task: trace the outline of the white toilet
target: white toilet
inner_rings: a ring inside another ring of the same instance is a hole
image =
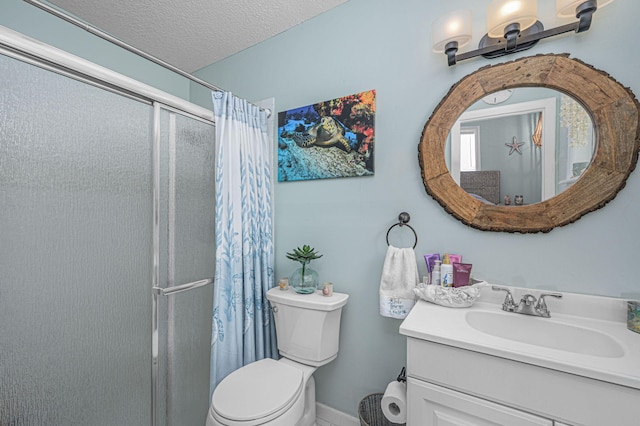
[[[268,358],[246,365],[227,376],[214,390],[205,426],[310,426],[315,424],[315,383],[312,375],[318,367],[326,364],[336,358],[338,353],[341,312],[349,296],[337,292],[327,298],[317,291],[313,294],[304,295],[296,293],[292,290],[282,291],[277,287],[266,292],[273,309],[279,353],[283,357],[278,361]]]

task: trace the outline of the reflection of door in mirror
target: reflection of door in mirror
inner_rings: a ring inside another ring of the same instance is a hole
[[[540,202],[546,196],[551,196],[555,195],[553,182],[555,177],[555,165],[548,161],[543,165],[543,156],[545,152],[553,152],[553,146],[549,143],[536,147],[533,137],[541,112],[523,112],[525,113],[496,117],[482,121],[476,121],[465,123],[461,130],[462,134],[467,124],[480,129],[481,139],[485,141],[479,154],[482,159],[483,171],[499,171],[501,178],[500,187],[502,196],[508,195],[513,198],[517,195],[523,196],[524,200],[529,204]]]
[[[513,95],[509,101],[497,107],[487,107],[486,103],[479,101],[468,108],[455,123],[449,135],[446,161],[453,180],[460,186],[460,172],[471,171],[500,171],[501,200],[504,196],[523,195],[525,204],[533,204],[550,198],[569,188],[588,166],[594,153],[594,136],[591,118],[582,105],[569,96],[555,90],[543,88],[520,88],[513,90]]]
[[[477,166],[474,171],[496,170],[500,172],[501,197],[523,195],[526,203],[531,204],[556,195],[556,113],[557,97],[551,97],[488,108],[474,109],[475,105],[484,106],[482,102],[475,104],[466,111],[454,125],[451,131],[452,140],[459,142],[451,144],[449,170],[455,182],[460,185],[460,172],[469,170],[465,164],[471,150],[464,147],[463,139],[474,138],[476,143],[475,160]],[[540,117],[542,117],[542,143],[539,148],[533,138]]]

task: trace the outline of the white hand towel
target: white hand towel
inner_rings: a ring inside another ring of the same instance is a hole
[[[405,318],[415,303],[416,297],[413,290],[418,283],[418,273],[417,264],[413,248],[397,248],[389,245],[385,259],[381,278],[379,294],[379,309],[382,316],[401,319]]]

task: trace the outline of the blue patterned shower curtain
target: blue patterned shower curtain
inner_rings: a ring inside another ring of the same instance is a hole
[[[227,92],[212,92],[216,125],[216,264],[214,283],[214,303],[212,321],[210,388],[212,393],[219,382],[230,373],[242,366],[266,357],[276,357],[277,351],[274,326],[266,297],[267,290],[274,286],[273,263],[273,240],[271,166],[273,156],[272,139],[268,134],[266,113],[254,105]]]

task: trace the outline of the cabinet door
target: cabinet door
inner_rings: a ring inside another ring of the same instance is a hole
[[[554,426],[551,420],[539,417],[511,408],[421,381],[409,378],[407,394],[408,402],[408,419],[407,426],[494,426],[498,425],[511,426]]]

